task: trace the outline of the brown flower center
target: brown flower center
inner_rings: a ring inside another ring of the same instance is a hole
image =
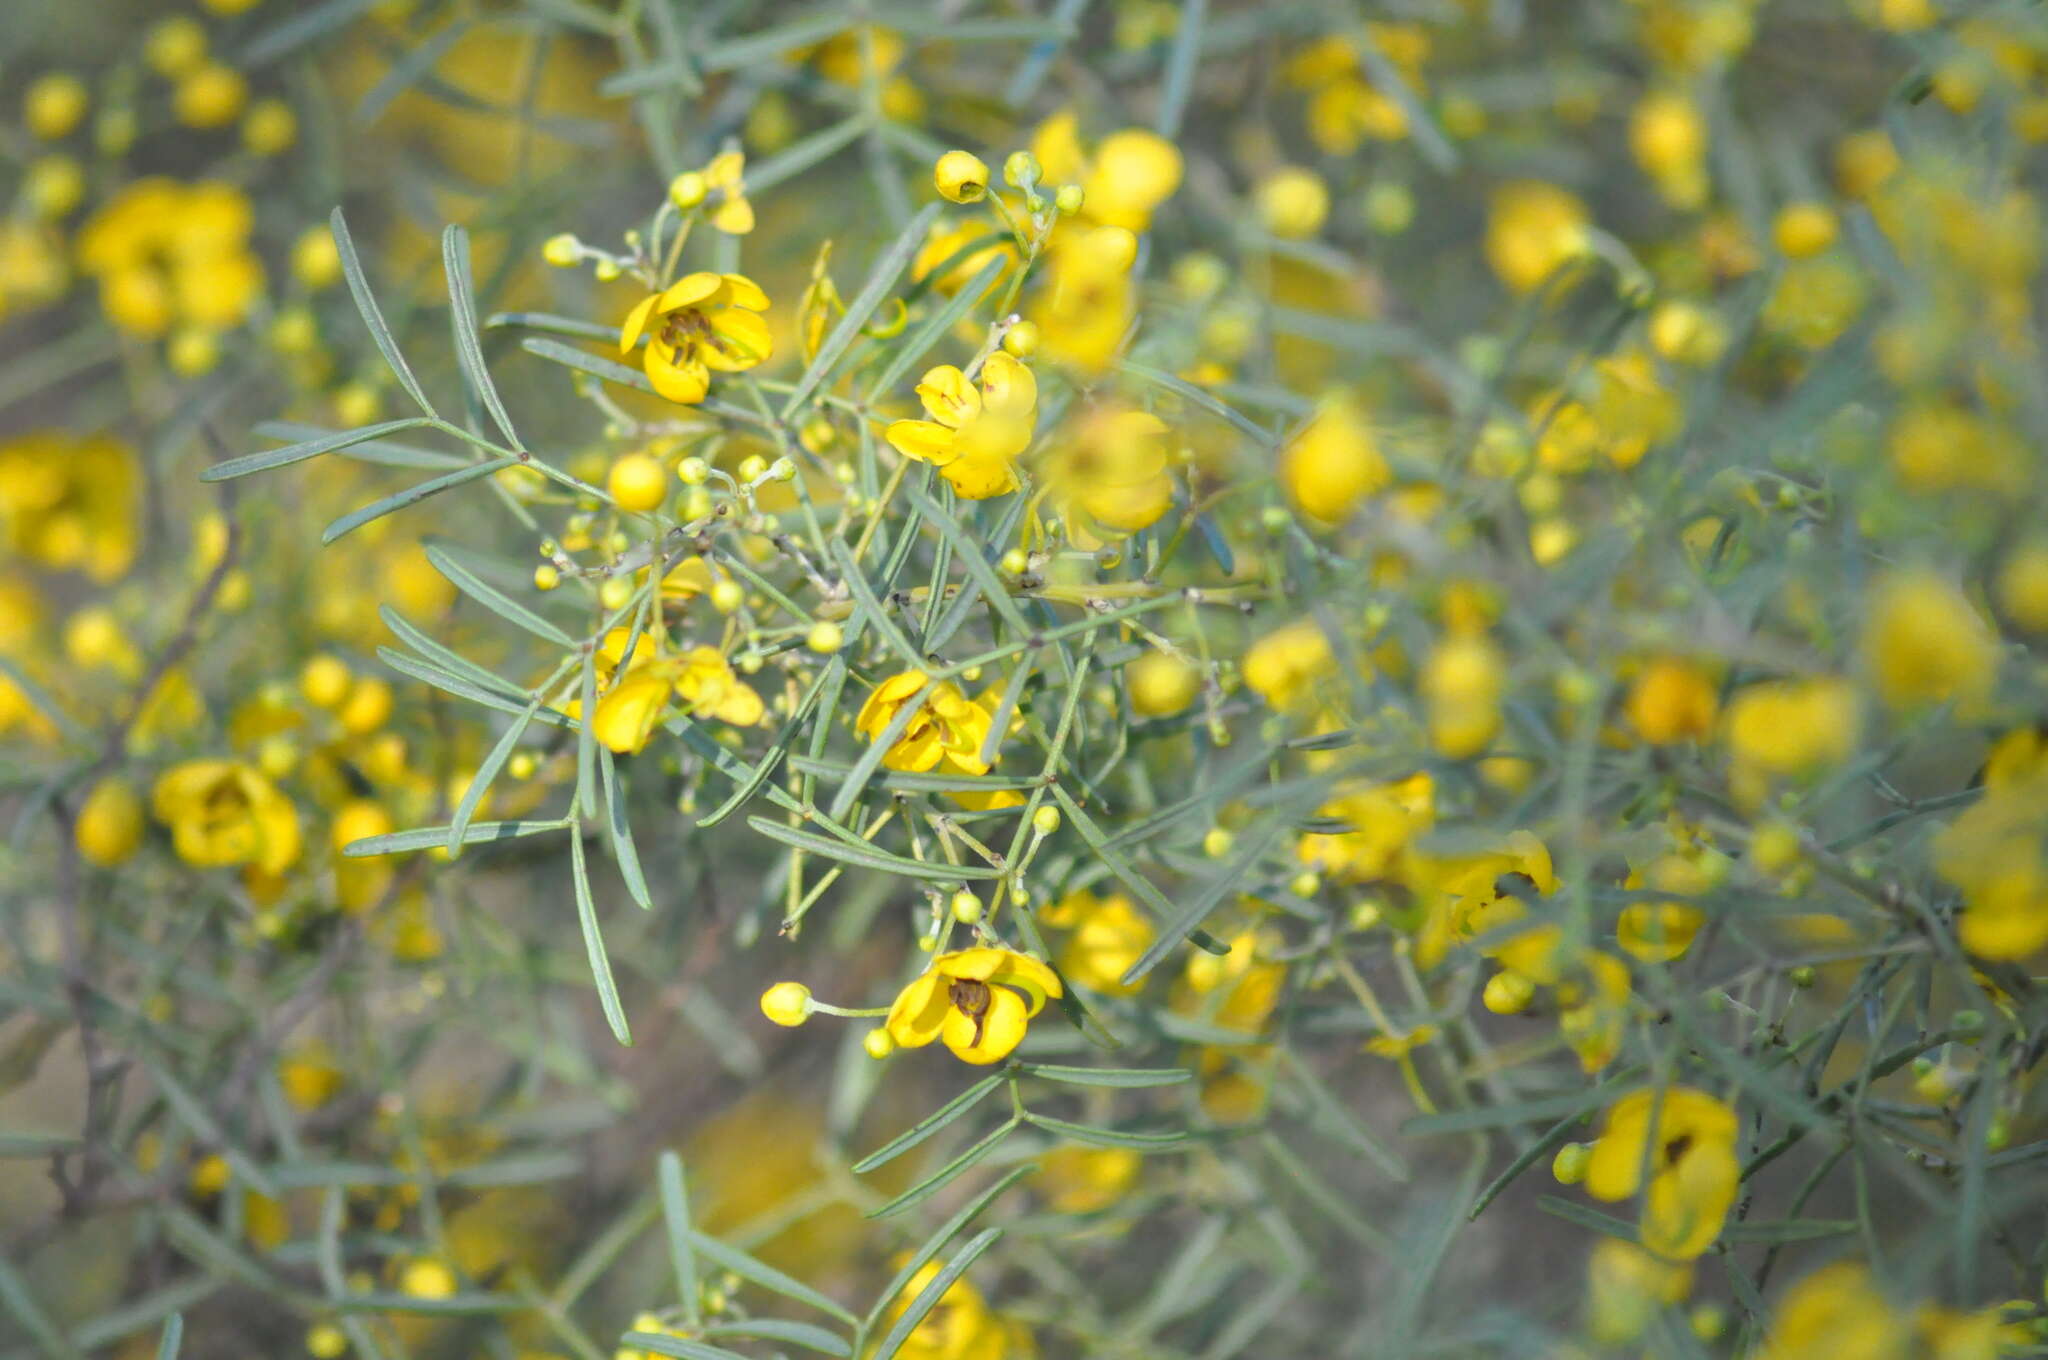
[[[949,983],[948,995],[951,1005],[976,1022],[973,1043],[978,1046],[982,1042],[987,1016],[992,1000],[992,992],[988,983],[975,979],[954,979]]]

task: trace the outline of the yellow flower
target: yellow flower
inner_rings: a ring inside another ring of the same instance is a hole
[[[1079,139],[1077,118],[1066,110],[1046,120],[1033,135],[1031,151],[1041,165],[1044,183],[1078,182],[1084,190],[1083,220],[1140,233],[1149,227],[1154,210],[1178,189],[1183,171],[1182,155],[1172,143],[1145,129],[1125,129],[1107,136],[1089,158]]]
[[[1957,887],[1965,902],[1957,932],[1964,947],[1978,957],[1997,960],[2024,960],[2048,944],[2048,825],[2048,743],[2030,726],[2010,732],[1995,745],[1984,770],[1984,796],[1935,837],[1932,860],[1938,873]]]
[[[1416,836],[1429,830],[1435,821],[1434,782],[1428,772],[1419,772],[1405,779],[1385,784],[1346,787],[1318,809],[1319,817],[1347,822],[1350,830],[1303,833],[1297,844],[1298,860],[1331,877],[1354,882],[1367,882],[1388,876],[1402,852]]]
[[[109,582],[125,573],[137,552],[139,489],[135,457],[130,447],[105,436],[78,436],[56,431],[40,431],[0,444],[0,542],[13,554],[54,570],[79,569],[96,582]]]
[[[1706,919],[1703,909],[1686,901],[1635,902],[1623,908],[1617,920],[1617,940],[1623,950],[1643,962],[1666,962],[1686,954]],[[1660,855],[1643,875],[1631,875],[1628,887],[1642,886],[1698,898],[1712,889],[1717,875],[1702,861],[1709,851]]]
[[[1036,1360],[1036,1347],[1028,1327],[1018,1320],[1007,1318],[989,1309],[980,1292],[964,1277],[955,1280],[895,1352],[902,1360]],[[892,1322],[936,1279],[942,1267],[939,1261],[928,1262],[909,1278],[887,1316]]]
[[[1072,432],[1052,445],[1045,479],[1067,525],[1068,537],[1078,546],[1091,549],[1155,523],[1170,508],[1173,498],[1167,424],[1152,413],[1104,405],[1088,412]]]
[[[766,323],[758,314],[766,309],[769,301],[758,286],[742,275],[699,272],[686,275],[661,293],[649,295],[632,309],[621,329],[619,351],[627,354],[646,335],[643,368],[658,394],[683,405],[701,402],[708,392],[711,371],[742,372],[768,359],[773,341]]]
[[[1045,350],[1056,357],[1091,372],[1106,366],[1122,344],[1135,316],[1136,292],[1129,274],[1137,252],[1134,234],[1119,225],[1057,233],[1048,254],[1048,271],[1042,310],[1036,318]]]
[[[1647,743],[1658,745],[1705,740],[1711,733],[1719,710],[1715,684],[1697,663],[1669,656],[1653,661],[1636,676],[1624,704],[1624,713],[1637,734]]]
[[[1588,1269],[1587,1323],[1596,1340],[1607,1346],[1623,1346],[1639,1337],[1654,1319],[1659,1310],[1682,1301],[1692,1289],[1692,1265],[1670,1262],[1618,1238],[1604,1237],[1595,1245]]]
[[[927,371],[917,390],[929,420],[898,420],[887,427],[886,436],[891,445],[908,457],[935,465],[957,494],[968,499],[984,499],[1015,490],[1018,485],[1014,463],[1032,440],[1037,396],[1036,381],[1028,367],[1005,352],[998,351],[986,357],[978,387],[957,367],[942,364]]]
[[[1889,573],[1874,586],[1862,648],[1880,698],[1895,710],[1956,700],[1966,712],[1978,707],[1989,697],[1999,660],[1998,641],[1960,590],[1929,571],[1911,570]]]
[[[1220,957],[1202,950],[1190,956],[1175,1002],[1175,1009],[1198,1015],[1209,1024],[1253,1038],[1260,1034],[1277,1005],[1286,976],[1286,964],[1258,957],[1263,943],[1257,931],[1242,931],[1229,942],[1229,951]]]
[[[1559,1034],[1578,1056],[1583,1072],[1596,1073],[1617,1057],[1625,1034],[1632,988],[1627,966],[1621,959],[1603,951],[1588,950],[1559,982],[1555,991],[1559,1007]],[[1540,946],[1554,956],[1558,939],[1556,927],[1538,928],[1548,936]],[[1539,931],[1531,931],[1520,938],[1526,942],[1538,937]],[[1512,949],[1502,950],[1503,962],[1513,957]]]
[[[737,676],[726,657],[715,646],[699,645],[673,657],[656,657],[654,639],[644,635],[621,671],[617,669],[631,635],[626,630],[614,629],[606,638],[600,652],[615,668],[612,680],[598,700],[592,731],[607,748],[620,753],[642,750],[658,722],[670,709],[743,727],[759,724],[766,708],[758,693]]]
[[[1094,1214],[1117,1203],[1139,1179],[1143,1160],[1140,1154],[1127,1148],[1100,1148],[1065,1145],[1054,1150],[1041,1159],[1041,1169],[1033,1181],[1046,1195],[1050,1209],[1059,1214]]]
[[[1300,240],[1316,236],[1327,218],[1330,204],[1329,191],[1322,178],[1304,167],[1288,166],[1276,170],[1261,181],[1254,192],[1259,219],[1275,237],[1287,240]]]
[[[1560,187],[1542,181],[1516,181],[1503,186],[1492,198],[1485,247],[1488,262],[1505,284],[1515,292],[1528,292],[1544,282],[1566,262],[1584,253],[1589,213],[1581,200]]]
[[[1498,735],[1501,723],[1500,702],[1505,684],[1504,659],[1497,648],[1481,635],[1447,637],[1431,654],[1422,674],[1421,685],[1427,700],[1427,720],[1431,741],[1439,753],[1450,759],[1466,759],[1484,752]]]
[[[80,806],[74,828],[75,843],[82,857],[95,865],[111,867],[127,862],[139,847],[144,833],[144,811],[140,798],[126,780],[110,776],[96,784]]]
[[[1728,744],[1738,764],[1766,774],[1799,776],[1842,761],[1852,752],[1860,723],[1853,689],[1840,678],[1823,676],[1799,680],[1769,681],[1747,686],[1730,699],[1725,719]]]
[[[1642,1246],[1670,1260],[1693,1260],[1705,1252],[1717,1238],[1739,1187],[1740,1163],[1735,1148],[1739,1125],[1734,1109],[1706,1092],[1676,1085],[1660,1090],[1639,1090],[1621,1098],[1609,1110],[1587,1168],[1585,1187],[1597,1199],[1613,1202],[1644,1192],[1641,1225]]]
[[[922,1047],[940,1039],[962,1061],[990,1065],[1009,1055],[1024,1038],[1029,1019],[1038,1013],[1048,996],[1057,997],[1064,993],[1059,977],[1043,962],[1005,948],[980,947],[936,956],[929,969],[905,987],[891,1006],[884,1028],[900,1047]]]
[[[228,760],[200,759],[178,764],[160,776],[152,792],[152,814],[171,829],[175,852],[188,863],[202,868],[246,864],[272,877],[283,874],[299,857],[301,842],[296,810],[290,800],[254,767]]]
[[[1349,399],[1340,394],[1325,399],[1308,425],[1290,442],[1282,456],[1281,479],[1294,503],[1311,517],[1328,524],[1342,523],[1364,499],[1388,487],[1393,474],[1369,430]]]
[[[77,236],[79,266],[100,281],[102,308],[116,328],[146,338],[161,336],[179,322],[209,330],[229,329],[247,318],[264,286],[262,262],[247,248],[255,214],[245,193],[220,181],[185,184],[155,176],[130,184],[89,219]]]
[[[1544,896],[1556,891],[1558,881],[1547,846],[1529,830],[1510,832],[1498,846],[1478,854],[1453,858],[1416,857],[1410,862],[1405,879],[1426,910],[1416,940],[1415,957],[1420,968],[1433,969],[1455,947],[1490,934],[1526,916],[1523,896]],[[1557,927],[1544,925],[1492,943],[1485,951],[1507,967],[1539,984],[1558,982]],[[1404,840],[1429,829],[1434,812],[1425,804],[1422,815],[1400,829]],[[1428,777],[1419,774],[1404,783],[1409,786]]]
[[[943,764],[951,771],[976,775],[988,773],[991,764],[980,757],[993,725],[993,707],[967,697],[951,682],[939,682],[925,698],[882,760],[887,768],[910,772],[928,772]],[[906,704],[927,686],[928,677],[921,671],[904,671],[877,684],[856,716],[856,733],[873,741],[889,729]]]
[[[1259,639],[1247,652],[1241,665],[1244,682],[1276,710],[1302,711],[1325,680],[1336,673],[1336,663],[1322,625],[1313,617],[1298,619]]]
[[[1871,1280],[1867,1268],[1856,1262],[1838,1262],[1816,1271],[1796,1284],[1776,1307],[1764,1346],[1758,1351],[1758,1360],[1902,1360],[1912,1352],[1910,1332]]]
[[[1131,995],[1142,988],[1143,981],[1123,984],[1122,977],[1157,937],[1153,925],[1138,912],[1130,899],[1120,893],[1102,899],[1085,890],[1072,893],[1042,914],[1047,923],[1072,930],[1057,955],[1062,974],[1087,988],[1112,995]]]
[[[752,206],[745,196],[744,175],[745,156],[741,151],[729,151],[716,156],[701,172],[707,189],[719,200],[709,219],[714,228],[730,235],[743,235],[753,231],[755,224],[755,216]]]

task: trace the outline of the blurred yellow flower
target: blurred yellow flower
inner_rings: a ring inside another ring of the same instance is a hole
[[[1050,444],[1045,471],[1046,485],[1067,526],[1068,536],[1078,546],[1091,549],[1155,523],[1173,503],[1173,482],[1169,472],[1168,425],[1155,414],[1116,406],[1099,406],[1085,413],[1074,427]]]
[[[138,545],[141,480],[133,451],[125,444],[103,435],[81,436],[59,431],[38,431],[0,443],[0,543],[22,559],[53,570],[79,570],[96,582],[107,583],[123,575],[133,562]]]
[[[281,875],[297,860],[302,845],[295,806],[263,773],[246,764],[222,759],[197,759],[176,765],[159,777],[152,792],[152,814],[171,829],[175,852],[188,863],[202,868],[245,864],[269,876]]]
[[[1352,400],[1340,393],[1324,398],[1312,419],[1285,448],[1281,459],[1281,480],[1292,500],[1305,513],[1326,524],[1342,523],[1365,499],[1392,484],[1392,471]]]
[[[1641,1226],[1642,1246],[1664,1258],[1681,1261],[1700,1257],[1718,1236],[1739,1187],[1740,1161],[1734,1148],[1740,1127],[1734,1110],[1708,1093],[1686,1086],[1633,1091],[1610,1106],[1587,1168],[1585,1187],[1595,1198],[1613,1202],[1644,1192]]]
[[[1590,214],[1582,201],[1568,191],[1544,181],[1523,180],[1506,183],[1492,196],[1484,252],[1495,273],[1513,292],[1529,292],[1552,276],[1561,266],[1585,253]]]
[[[912,772],[928,772],[943,765],[950,771],[974,775],[987,774],[992,764],[980,756],[993,728],[993,707],[964,695],[954,683],[942,681],[932,688],[884,756],[883,763],[887,768]],[[860,709],[855,725],[856,733],[873,741],[885,733],[904,707],[927,685],[928,677],[920,671],[904,671],[877,683]]]

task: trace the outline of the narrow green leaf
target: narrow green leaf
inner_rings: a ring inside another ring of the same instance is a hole
[[[579,924],[581,929],[592,974],[606,1019],[621,1046],[631,1047],[632,1040],[603,941],[590,888],[580,828],[571,834],[571,862]]]
[[[1199,60],[1208,0],[1183,0],[1177,18],[1173,47],[1168,59],[1162,82],[1155,128],[1161,136],[1171,142],[1178,137]]]
[[[1538,1197],[1537,1207],[1543,1211],[1601,1234],[1635,1243],[1638,1237],[1638,1230],[1636,1225],[1620,1218],[1600,1212],[1577,1202],[1550,1195]]]
[[[865,618],[898,653],[909,668],[916,669],[925,664],[924,658],[888,614],[860,566],[853,558],[850,546],[842,538],[834,538],[831,543],[834,561],[843,581],[852,592],[856,606]]]
[[[938,1275],[923,1288],[892,1326],[872,1355],[872,1360],[891,1360],[939,1301],[968,1268],[1002,1236],[1002,1228],[989,1228],[970,1240]]]
[[[748,194],[759,194],[812,168],[855,140],[869,126],[865,115],[856,115],[796,141],[776,154],[748,167],[744,176]]]
[[[1184,1131],[1150,1133],[1102,1128],[1077,1124],[1036,1113],[1027,1113],[1025,1118],[1034,1125],[1078,1142],[1099,1146],[1150,1152],[1166,1150],[1188,1143],[1189,1135]]]
[[[1012,1118],[994,1129],[931,1175],[866,1215],[871,1220],[891,1217],[919,1204],[944,1188],[960,1175],[985,1158],[1017,1128],[1019,1122]]]
[[[1052,794],[1065,810],[1083,839],[1121,881],[1161,920],[1176,916],[1176,909],[1150,881],[1136,870],[1122,854],[1111,846],[1099,825],[1059,783],[1049,786]],[[1228,954],[1228,946],[1199,930],[1190,930],[1184,937],[1206,951],[1219,955]]]
[[[663,1219],[680,1303],[693,1323],[700,1313],[698,1277],[695,1258],[690,1242],[690,1215],[682,1164],[679,1157],[671,1150],[664,1150],[659,1158],[657,1169]]]
[[[422,84],[439,62],[471,28],[470,20],[457,18],[451,21],[422,41],[404,51],[383,76],[363,97],[353,112],[352,119],[360,128],[372,125],[397,98],[416,84]]]
[[[631,1331],[621,1337],[621,1351],[639,1350],[662,1356],[679,1357],[683,1360],[748,1360],[738,1353],[705,1343],[658,1333]]]
[[[596,713],[595,652],[590,650],[583,655],[579,685],[579,717],[577,723],[577,777],[573,801],[580,817],[593,817],[596,810],[596,754],[599,745],[594,730]]]
[[[652,909],[651,895],[638,854],[613,753],[607,748],[599,747],[598,755],[606,810],[606,824],[615,859],[630,895],[640,907]]]
[[[521,347],[531,354],[614,383],[652,392],[652,384],[642,371],[617,362],[550,339],[529,337],[521,341]]]
[[[384,440],[369,440],[335,450],[351,460],[385,466],[418,469],[450,469],[470,466],[470,460],[460,455]],[[258,438],[300,442],[332,437],[342,432],[325,427],[290,421],[271,420],[260,422],[250,432]],[[423,418],[412,418],[422,424],[429,423]]]
[[[72,716],[63,710],[45,690],[28,676],[12,658],[0,655],[0,677],[4,677],[27,702],[46,720],[75,739],[84,739],[89,735]]]
[[[157,1350],[157,1360],[175,1360],[181,1348],[184,1328],[182,1314],[173,1313],[166,1321]]]
[[[748,67],[793,50],[819,43],[851,28],[855,22],[846,12],[836,12],[810,17],[706,47],[698,56],[698,68],[707,73]]]
[[[253,70],[291,52],[317,38],[345,27],[375,4],[377,0],[326,0],[293,13],[287,18],[260,31],[242,50],[237,66],[244,70]]]
[[[893,244],[879,257],[863,287],[820,348],[781,410],[782,419],[788,421],[821,385],[852,344],[922,244],[930,225],[944,205],[936,202],[926,205],[906,226]]]
[[[443,260],[451,307],[451,320],[459,365],[488,413],[510,447],[516,450],[523,448],[489,372],[480,345],[472,279],[468,235],[463,227],[452,223],[443,228]]]
[[[1856,1220],[1789,1219],[1785,1220],[1751,1220],[1729,1223],[1722,1234],[1723,1241],[1735,1242],[1785,1243],[1817,1240],[1851,1234],[1859,1230]]]
[[[4,1256],[0,1256],[0,1304],[13,1316],[23,1332],[33,1339],[52,1360],[84,1360],[83,1354],[68,1338],[37,1301],[27,1282]]]
[[[997,1072],[989,1075],[970,1086],[939,1109],[851,1167],[854,1174],[865,1174],[887,1163],[935,1134],[969,1111],[1004,1081],[1004,1074]]]
[[[952,514],[948,513],[906,478],[901,490],[922,518],[951,543],[954,553],[979,591],[1019,639],[1029,636],[1035,629],[1024,617],[1005,584],[983,554],[983,544],[967,531]]]
[[[619,327],[554,314],[522,311],[494,313],[483,321],[483,329],[516,328],[542,331],[617,344]]]
[[[427,684],[497,711],[515,715],[525,713],[532,697],[524,694],[509,695],[494,687],[486,686],[447,672],[388,647],[379,647],[377,653],[380,660],[393,669]],[[542,707],[534,713],[537,720],[556,726],[573,726],[572,720],[552,708]]]
[[[331,1304],[337,1311],[348,1313],[383,1313],[436,1317],[486,1316],[524,1311],[531,1306],[527,1299],[517,1294],[480,1291],[465,1291],[441,1297],[431,1297],[395,1292],[345,1293]]]
[[[397,832],[353,841],[343,848],[343,854],[352,859],[446,847],[449,842],[448,827],[437,826]],[[566,829],[571,823],[564,820],[549,821],[503,821],[472,823],[463,831],[462,844],[492,843]]]
[[[440,573],[466,595],[492,612],[541,638],[565,649],[576,647],[575,641],[563,630],[484,581],[438,546],[430,544],[425,550],[429,561]]]
[[[1024,1073],[1060,1083],[1092,1087],[1137,1088],[1171,1085],[1189,1080],[1193,1076],[1189,1070],[1179,1068],[1143,1069],[1095,1068],[1045,1064],[1026,1064],[1021,1068]]]
[[[386,435],[431,424],[427,417],[408,417],[348,431],[320,436],[277,448],[222,461],[204,470],[199,476],[202,482],[218,482],[297,463],[331,452],[378,439]]]
[[[436,418],[437,414],[400,351],[375,299],[356,251],[341,208],[337,206],[330,215],[330,226],[347,284],[357,308],[376,345],[399,382],[420,408]]]
[[[692,1228],[689,1234],[694,1251],[705,1259],[769,1291],[824,1312],[851,1325],[858,1325],[858,1318],[824,1294],[751,1256]]]
[[[267,1173],[235,1142],[231,1141],[206,1107],[179,1078],[153,1056],[144,1054],[137,1057],[178,1119],[203,1145],[218,1149],[240,1179],[249,1187],[274,1198],[279,1196],[280,1189]]]
[[[476,809],[529,726],[540,705],[537,698],[503,733],[474,773],[454,813],[449,826],[446,847],[451,854],[457,852],[463,844]]]
[[[864,845],[855,845],[805,832],[755,815],[747,821],[760,834],[819,857],[862,867],[935,882],[993,879],[1000,875],[996,869],[981,866],[945,864],[907,859]]]
[[[519,464],[520,460],[512,457],[499,457],[447,473],[370,503],[334,520],[322,531],[322,544],[327,545],[367,523],[399,510],[408,508],[452,488],[466,484]]]
[[[1273,447],[1275,436],[1204,390],[1168,372],[1125,359],[1116,365],[1120,370],[1176,394],[1184,400],[1230,423],[1265,448]]]
[[[905,342],[895,348],[888,363],[869,385],[866,399],[871,405],[883,397],[943,337],[948,334],[966,312],[984,298],[997,277],[1013,261],[1003,254],[983,265],[973,278],[927,318]]]
[[[748,1319],[708,1324],[704,1329],[707,1336],[727,1336],[780,1341],[843,1360],[852,1355],[852,1348],[844,1338],[815,1325],[775,1319]]]
[[[938,1255],[948,1243],[997,1198],[1021,1180],[1039,1169],[1035,1163],[1026,1163],[1015,1167],[971,1199],[926,1240],[899,1268],[894,1276],[876,1298],[862,1326],[862,1331],[871,1333],[888,1307],[927,1263]]]

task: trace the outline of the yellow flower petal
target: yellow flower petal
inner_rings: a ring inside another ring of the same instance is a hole
[[[592,725],[594,735],[610,750],[621,753],[637,751],[644,745],[668,703],[673,691],[671,668],[650,666],[633,669],[599,701]]]
[[[982,395],[967,379],[960,369],[951,365],[940,365],[929,369],[923,376],[916,390],[927,413],[941,424],[957,428],[977,415],[982,408]]]
[[[1007,458],[969,458],[961,457],[941,466],[941,474],[960,497],[972,500],[985,499],[1015,490],[1019,484],[1013,465]]]
[[[963,1061],[979,1065],[993,1064],[1008,1056],[1026,1035],[1028,1017],[1024,999],[1015,992],[998,986],[989,989],[987,1008],[979,1017],[969,1015],[956,1006],[950,1006],[943,1019],[942,1038],[948,1048]]]
[[[1036,407],[1037,391],[1035,378],[1028,367],[1006,352],[998,350],[985,361],[981,377],[983,409],[989,413],[1014,421],[1028,422]]]
[[[885,436],[889,443],[905,456],[943,468],[957,456],[953,447],[955,431],[944,425],[929,421],[899,420],[886,427]]]
[[[649,319],[653,314],[659,300],[657,295],[651,294],[644,298],[630,311],[621,328],[619,347],[621,353],[629,353],[645,331]]]
[[[724,307],[704,314],[714,337],[711,343],[700,345],[697,351],[706,367],[720,371],[737,372],[752,368],[770,357],[773,346],[772,335],[765,320],[755,312],[736,307]]]
[[[731,235],[743,235],[751,232],[755,225],[755,214],[750,202],[743,197],[731,197],[712,214],[711,223],[716,229]]]
[[[938,1038],[950,1007],[946,991],[947,979],[934,969],[921,975],[904,988],[893,1003],[885,1022],[885,1029],[900,1047],[921,1047]]]
[[[705,364],[695,357],[686,358],[668,346],[656,341],[647,345],[642,366],[658,394],[678,404],[692,405],[701,402],[709,391],[709,373]]]
[[[661,312],[668,313],[695,306],[704,306],[716,300],[727,287],[725,276],[710,271],[698,271],[684,276],[659,295],[658,307]]]
[[[732,305],[755,311],[766,311],[770,303],[764,291],[753,281],[744,275],[726,274],[724,278],[729,290],[729,300]]]

